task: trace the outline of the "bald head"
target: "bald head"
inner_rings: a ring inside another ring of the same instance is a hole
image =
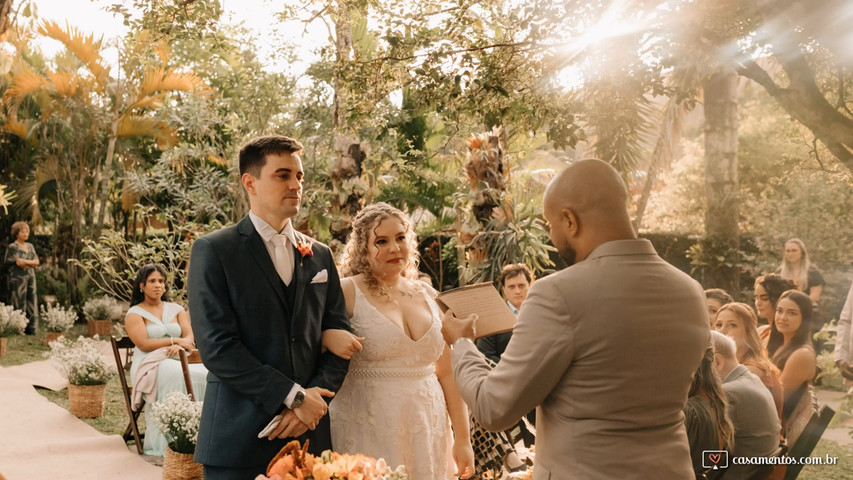
[[[627,187],[618,172],[608,163],[595,159],[587,159],[573,163],[557,175],[549,185],[545,194],[545,203],[550,203],[557,208],[569,208],[573,210],[580,216],[592,215],[608,217],[615,215],[624,219],[628,219],[627,204]]]
[[[618,172],[608,163],[595,159],[589,159],[575,162],[559,173],[547,187],[543,201],[546,218],[551,225],[551,235],[552,241],[570,265],[575,256],[570,254],[577,252],[577,260],[583,260],[587,254],[599,245],[610,241],[636,238],[627,208],[628,192],[625,184]]]

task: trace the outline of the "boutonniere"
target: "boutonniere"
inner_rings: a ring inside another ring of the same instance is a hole
[[[310,242],[299,242],[297,245],[297,249],[300,253],[302,258],[300,260],[300,267],[302,264],[302,259],[309,257],[309,258],[313,256],[312,243]]]

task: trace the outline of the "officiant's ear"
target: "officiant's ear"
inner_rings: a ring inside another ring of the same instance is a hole
[[[575,212],[570,208],[563,208],[561,211],[561,216],[564,223],[566,229],[566,233],[570,236],[578,236],[580,228],[579,218]]]

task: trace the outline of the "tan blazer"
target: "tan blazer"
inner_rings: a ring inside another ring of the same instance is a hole
[[[537,427],[535,479],[694,479],[682,410],[693,375],[710,338],[704,294],[699,284],[660,258],[649,241],[641,239],[609,242],[598,247],[583,262],[535,282],[520,311],[518,323],[501,361],[491,373],[473,343],[459,340],[452,351],[453,369],[463,398],[484,427],[497,430],[513,426],[523,415],[537,406]]]

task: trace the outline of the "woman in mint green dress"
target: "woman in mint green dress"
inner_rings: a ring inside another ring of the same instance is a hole
[[[130,374],[132,384],[136,390],[140,367],[150,375],[156,373],[156,399],[146,398],[146,407],[155,401],[163,399],[171,391],[186,392],[179,356],[180,349],[191,351],[194,347],[194,338],[187,312],[180,305],[168,301],[165,267],[158,264],[147,264],[141,268],[136,277],[130,308],[125,319],[127,333],[135,345]],[[147,424],[144,442],[144,454],[163,456],[168,442],[162,433],[150,420]],[[196,401],[202,401],[206,387],[207,370],[201,363],[189,365]],[[145,357],[150,355],[152,359],[161,358],[156,366],[146,367]]]

